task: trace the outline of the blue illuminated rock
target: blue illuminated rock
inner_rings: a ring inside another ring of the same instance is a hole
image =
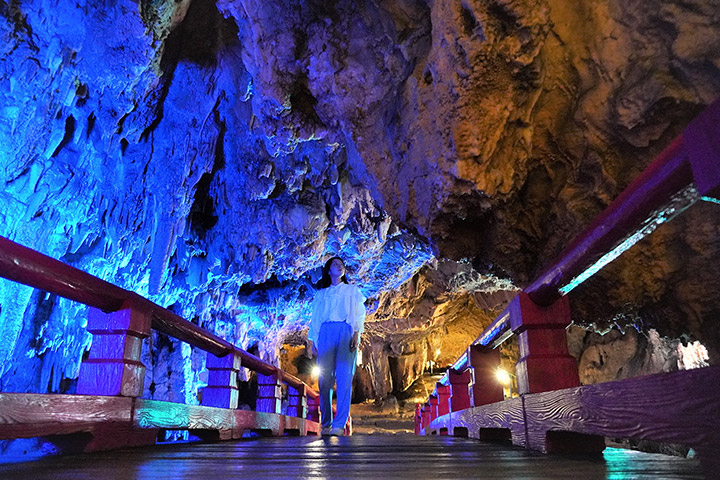
[[[52,12],[40,3],[2,6],[3,61],[2,116],[2,179],[6,186],[0,198],[0,234],[145,296],[247,348],[257,343],[262,357],[274,362],[284,335],[304,328],[318,270],[328,255],[343,255],[357,283],[368,297],[398,286],[434,256],[427,241],[398,227],[371,194],[363,178],[350,171],[345,146],[298,121],[294,125],[284,118],[292,110],[280,99],[257,96],[262,73],[249,60],[253,53],[244,47],[249,24],[243,16],[225,18],[211,2],[157,4],[139,12],[137,3],[123,2],[101,8],[81,2]],[[0,322],[5,340],[0,351],[0,373],[3,391],[65,391],[71,389],[81,358],[91,339],[84,329],[86,307],[3,281]],[[156,336],[146,356],[148,367],[147,396],[194,402],[204,355]],[[267,292],[262,302],[253,302],[237,290],[242,286]]]

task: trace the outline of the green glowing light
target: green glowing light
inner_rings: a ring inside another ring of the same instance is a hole
[[[599,259],[580,274],[572,279],[569,283],[559,289],[561,295],[565,295],[589,278],[630,248],[639,241],[654,231],[661,225],[671,220],[677,216],[700,199],[697,190],[693,183],[673,196],[668,204],[661,208],[655,211],[645,220],[640,228],[622,241],[614,248]]]
[[[701,200],[712,203],[719,204],[720,204],[720,199],[712,197],[706,196],[701,196],[700,199]]]

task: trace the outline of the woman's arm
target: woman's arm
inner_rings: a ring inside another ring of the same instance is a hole
[[[353,303],[351,315],[352,319],[351,325],[353,325],[354,333],[349,345],[350,351],[354,351],[358,348],[361,335],[364,329],[366,310],[364,305],[365,299],[358,287],[354,287],[353,296]]]
[[[349,346],[350,351],[355,351],[357,348],[359,344],[360,333],[357,331],[355,331],[352,338],[351,338]]]

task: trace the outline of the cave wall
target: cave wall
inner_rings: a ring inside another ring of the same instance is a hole
[[[243,347],[257,346],[259,355],[275,363],[283,337],[303,329],[321,263],[332,254],[345,256],[351,276],[369,297],[401,283],[434,255],[427,241],[397,225],[372,196],[361,173],[351,171],[349,158],[358,153],[312,129],[299,130],[304,124],[290,117],[301,107],[259,93],[264,68],[256,70],[251,21],[243,13],[234,18],[220,3],[201,0],[190,2],[118,2],[112,6],[78,2],[68,7],[58,2],[13,2],[0,6],[0,30],[3,36],[2,89],[2,182],[0,234],[140,294]],[[85,331],[86,307],[3,280],[1,286],[0,323],[5,341],[0,348],[0,389],[4,391],[72,391],[82,355],[89,348],[90,336]],[[161,336],[154,336],[143,353],[149,366],[146,396],[195,402],[205,355]]]

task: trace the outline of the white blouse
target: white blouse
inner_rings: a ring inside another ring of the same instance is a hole
[[[364,304],[366,299],[357,286],[342,283],[322,289],[317,292],[313,301],[313,311],[307,338],[317,344],[317,342],[321,325],[326,322],[346,322],[359,334],[363,333],[366,310]]]

